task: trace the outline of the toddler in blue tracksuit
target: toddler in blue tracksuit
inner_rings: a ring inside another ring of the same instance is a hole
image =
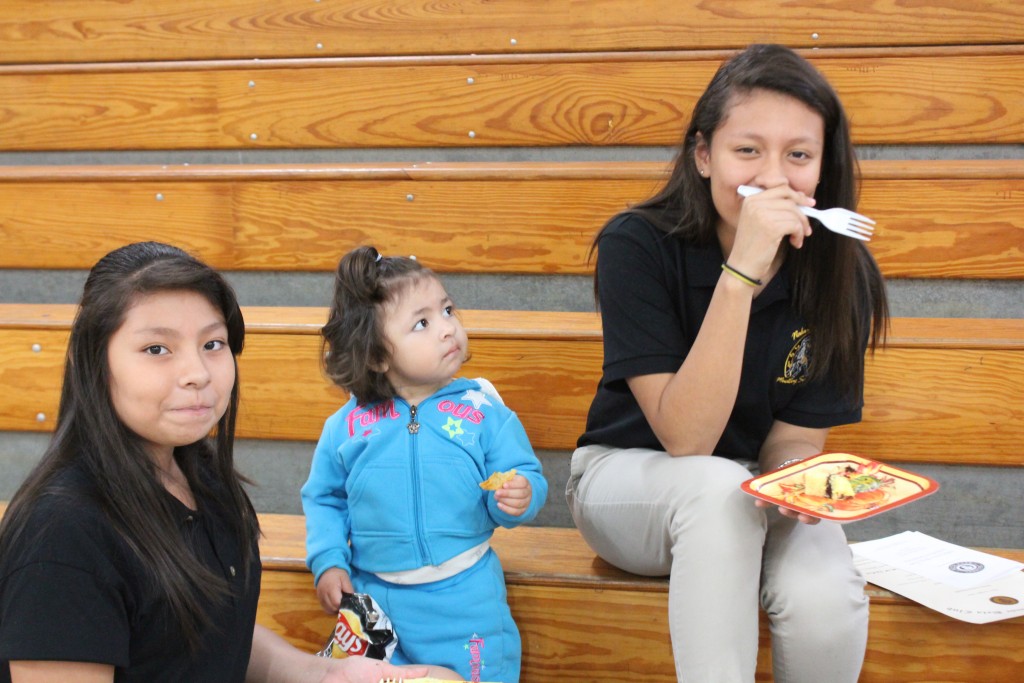
[[[518,682],[522,644],[507,603],[502,567],[488,542],[496,526],[513,527],[535,518],[547,496],[547,482],[518,417],[505,406],[488,381],[454,378],[468,356],[468,337],[444,288],[436,275],[410,258],[382,257],[373,247],[359,247],[340,259],[329,318],[322,331],[325,371],[334,383],[351,393],[351,399],[326,421],[301,498],[307,522],[307,563],[314,575],[318,598],[325,611],[336,615],[342,591],[369,593],[391,619],[398,635],[398,646],[390,660],[396,664],[430,661],[455,669],[469,681]],[[516,470],[512,478],[492,493],[479,486],[492,475]]]

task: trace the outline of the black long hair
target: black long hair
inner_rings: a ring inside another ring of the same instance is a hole
[[[858,197],[858,166],[844,109],[832,86],[810,63],[790,49],[780,45],[760,44],[750,46],[721,65],[695,106],[668,180],[658,193],[626,211],[640,215],[661,230],[695,245],[715,245],[717,216],[708,180],[700,175],[693,160],[701,137],[708,146],[736,99],[762,89],[796,98],[819,114],[824,121],[825,140],[820,179],[815,192],[816,208],[844,207],[855,211]],[[863,364],[862,344],[867,340],[872,351],[884,342],[889,316],[884,281],[875,260],[861,241],[839,236],[821,228],[799,248],[787,252],[794,309],[806,321],[815,338],[808,379],[832,376],[843,391],[859,398],[862,390]],[[597,248],[600,232],[591,251]]]
[[[74,495],[58,488],[54,478],[72,465],[86,472],[94,499],[120,537],[131,548],[165,597],[190,647],[196,647],[208,618],[205,610],[221,602],[229,593],[225,580],[202,565],[188,549],[179,531],[179,519],[140,438],[118,419],[111,397],[108,347],[112,335],[122,326],[127,312],[140,296],[164,291],[186,291],[198,293],[223,315],[228,331],[228,344],[235,359],[236,373],[229,404],[210,438],[174,449],[174,457],[199,500],[214,501],[222,507],[230,527],[239,540],[245,575],[249,579],[259,533],[257,517],[234,467],[233,444],[239,389],[236,360],[244,345],[244,322],[233,290],[217,272],[180,249],[153,241],[128,245],[108,253],[90,271],[69,337],[56,430],[45,454],[15,494],[0,527],[0,554],[25,541],[25,526],[35,502],[45,495]]]

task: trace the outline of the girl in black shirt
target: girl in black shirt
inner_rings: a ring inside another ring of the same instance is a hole
[[[857,681],[865,650],[868,606],[841,527],[784,509],[767,509],[739,490],[753,470],[768,471],[823,451],[829,427],[860,420],[865,347],[879,342],[888,316],[881,274],[862,242],[811,225],[800,207],[856,206],[856,163],[843,108],[828,82],[806,61],[785,47],[757,44],[723,64],[697,103],[669,181],[657,195],[609,222],[597,237],[596,291],[602,314],[605,351],[603,375],[572,461],[567,497],[580,533],[604,559],[630,572],[670,576],[669,616],[677,677],[687,681],[753,681],[757,661],[759,603],[769,616],[775,681]],[[744,200],[737,191],[741,184],[764,190]]]
[[[237,357],[243,348],[244,324],[234,293],[219,274],[179,249],[158,243],[137,243],[112,251],[91,269],[70,335],[57,427],[48,450],[13,498],[0,527],[0,681],[211,681],[334,681],[338,683],[376,683],[382,676],[425,676],[429,667],[405,669],[362,658],[330,660],[303,653],[255,622],[260,576],[257,518],[233,463],[233,435],[238,403]]]

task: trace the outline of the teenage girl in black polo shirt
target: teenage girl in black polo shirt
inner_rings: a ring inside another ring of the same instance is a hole
[[[398,668],[362,658],[330,660],[303,653],[255,622],[260,583],[257,518],[233,464],[232,448],[238,398],[236,358],[243,348],[244,324],[234,293],[218,273],[176,248],[155,243],[138,243],[108,253],[90,272],[70,337],[57,428],[47,452],[13,498],[0,528],[0,681],[150,682],[333,681],[337,683],[376,683],[382,676],[425,675],[429,667]]]
[[[609,222],[597,237],[596,290],[604,324],[604,372],[573,460],[567,495],[577,525],[594,550],[616,566],[641,574],[670,576],[669,618],[678,679],[689,681],[753,681],[756,664],[759,603],[770,617],[775,681],[857,681],[866,645],[868,604],[840,526],[786,510],[764,509],[739,490],[754,469],[766,471],[822,451],[830,427],[860,420],[865,348],[877,344],[887,324],[887,307],[881,273],[863,243],[811,225],[799,206],[856,208],[856,163],[844,110],[828,82],[806,61],[785,47],[752,46],[722,66],[698,102],[669,180],[658,194]],[[765,191],[744,200],[736,191],[739,185],[757,186]]]

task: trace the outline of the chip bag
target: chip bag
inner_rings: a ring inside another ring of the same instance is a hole
[[[343,658],[355,655],[360,655],[375,659],[388,661],[396,648],[398,637],[389,619],[373,598],[367,594],[343,592],[335,628],[323,650],[317,656],[332,658]]]

